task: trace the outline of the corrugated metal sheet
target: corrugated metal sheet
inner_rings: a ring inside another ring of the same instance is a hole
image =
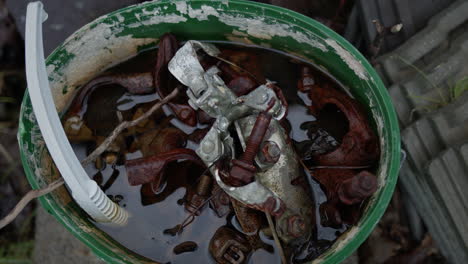
[[[408,154],[406,163],[402,168],[400,179],[401,186],[412,201],[415,207],[438,246],[451,263],[468,263],[468,190],[468,129],[468,91],[454,101],[449,98],[456,81],[468,77],[468,0],[459,0],[430,20],[427,26],[395,50],[378,58],[376,68],[386,83],[395,106],[402,129],[402,145]]]

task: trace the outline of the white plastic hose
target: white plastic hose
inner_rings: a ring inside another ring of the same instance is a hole
[[[47,14],[43,9],[43,4],[40,2],[31,2],[27,8],[25,41],[26,55],[26,71],[29,94],[35,115],[42,135],[49,151],[55,163],[71,192],[72,196],[81,207],[85,211],[97,222],[109,222],[121,225],[126,225],[128,218],[128,214],[125,210],[109,199],[99,187],[95,181],[91,180],[77,158],[67,138],[54,103],[49,84],[46,68],[43,48],[42,29],[42,24],[47,18]]]

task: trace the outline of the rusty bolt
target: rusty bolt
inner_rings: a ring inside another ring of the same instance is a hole
[[[258,115],[247,142],[245,151],[239,160],[248,163],[253,164],[254,159],[259,149],[261,143],[270,123],[272,116],[265,112],[263,112]]]
[[[303,218],[298,215],[293,215],[288,218],[288,222],[287,231],[290,236],[295,237],[301,237],[304,233],[306,229],[306,224]]]
[[[376,176],[371,173],[367,171],[362,171],[353,177],[343,182],[339,188],[338,193],[340,201],[344,203],[349,205],[356,204],[362,202],[366,198],[372,195],[376,191],[377,187],[377,181]]]
[[[281,151],[279,147],[275,142],[271,141],[267,141],[266,143],[265,141],[261,149],[261,161],[267,163],[273,164],[277,162],[279,159],[281,155]]]
[[[186,210],[196,215],[199,215],[201,210],[200,206],[205,202],[207,197],[211,190],[212,180],[210,176],[206,175],[202,175],[195,189],[195,192],[189,192],[187,196],[187,202],[185,205]]]
[[[247,141],[246,148],[244,152],[239,159],[232,160],[233,166],[230,172],[231,182],[236,186],[241,186],[251,182],[253,179],[256,169],[254,165],[254,159],[259,150],[262,141],[265,135],[270,123],[272,116],[265,112],[261,112],[257,117],[256,121],[254,125],[251,133]]]

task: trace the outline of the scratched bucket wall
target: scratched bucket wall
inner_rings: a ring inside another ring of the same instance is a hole
[[[140,50],[157,45],[158,37],[167,32],[173,32],[179,39],[216,40],[226,40],[261,45],[293,53],[321,65],[339,79],[366,108],[373,120],[374,126],[379,135],[382,153],[378,173],[379,188],[372,198],[357,226],[350,228],[330,249],[313,263],[338,263],[354,252],[368,236],[384,212],[392,195],[397,180],[400,160],[400,138],[396,115],[386,90],[379,77],[361,54],[337,34],[314,20],[294,12],[277,7],[252,2],[195,0],[193,1],[167,1],[149,2],[125,8],[99,18],[74,33],[47,58],[47,66],[51,87],[58,111],[63,113],[75,94],[76,88],[90,80],[103,70],[136,54]],[[73,200],[65,188],[61,186],[59,190],[40,199],[42,206],[97,255],[108,263],[155,263],[130,251],[95,227],[88,217]],[[60,177],[45,146],[34,116],[27,92],[23,101],[18,135],[23,165],[28,179],[33,188],[40,188]]]

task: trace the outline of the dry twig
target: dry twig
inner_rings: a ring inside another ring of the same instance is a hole
[[[269,213],[265,213],[270,229],[271,229],[274,240],[278,248],[279,253],[281,257],[282,263],[284,264],[288,263],[287,260],[286,256],[283,249],[279,238],[276,232],[276,230],[271,216]]]
[[[46,187],[42,189],[34,190],[29,191],[18,203],[14,208],[7,216],[0,220],[0,230],[14,220],[17,216],[24,208],[30,201],[41,196],[51,192],[62,185],[63,185],[64,181],[63,178],[61,178],[53,182]]]
[[[110,145],[115,139],[123,130],[136,125],[145,119],[149,117],[160,108],[165,104],[176,97],[179,93],[179,86],[163,99],[154,105],[145,113],[136,119],[129,121],[125,121],[119,124],[110,135],[110,136],[106,138],[102,144],[98,147],[88,156],[84,160],[80,163],[84,166],[92,162],[104,152],[107,150]]]

